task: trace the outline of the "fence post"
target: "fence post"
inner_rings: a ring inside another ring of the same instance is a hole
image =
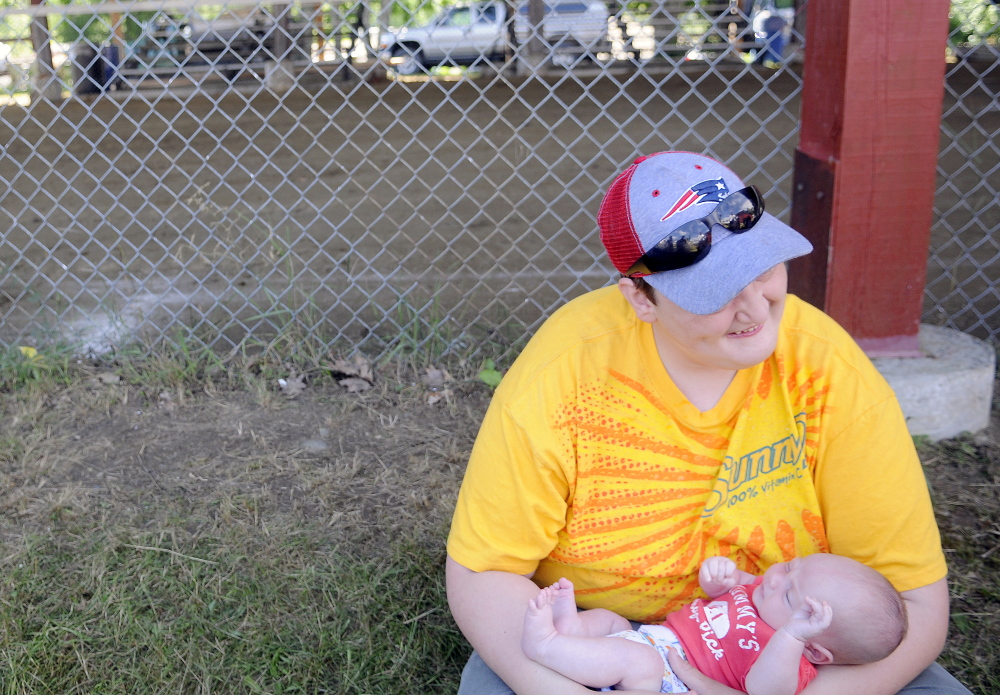
[[[529,33],[526,48],[526,60],[533,69],[538,67],[544,59],[546,49],[544,35],[544,17],[546,9],[545,0],[528,0],[527,7],[527,28]],[[515,13],[518,6],[515,4]]]
[[[30,33],[33,48],[36,57],[34,73],[32,77],[31,88],[32,99],[41,99],[53,101],[61,98],[61,85],[54,69],[51,48],[51,37],[49,29],[47,14],[40,14],[31,18]],[[42,0],[31,0],[31,4],[37,7],[42,4]]]
[[[272,43],[271,56],[266,63],[265,72],[265,82],[266,86],[276,92],[286,92],[294,85],[295,77],[292,59],[289,53],[292,43],[289,33],[289,19],[290,5],[284,4],[275,4],[273,8],[273,23],[271,29]]]
[[[381,0],[380,10],[378,18],[378,23],[379,43],[381,44],[384,40],[385,35],[390,32],[390,28],[393,0]]]
[[[881,356],[919,355],[918,331],[922,307],[939,144],[949,6],[948,0],[809,0],[799,145],[795,154],[791,224],[810,238],[817,251],[792,264],[790,289],[840,321],[869,354]]]

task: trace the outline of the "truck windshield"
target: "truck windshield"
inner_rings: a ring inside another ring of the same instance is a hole
[[[471,10],[468,8],[456,8],[451,10],[442,23],[443,26],[460,27],[465,27],[471,25]]]

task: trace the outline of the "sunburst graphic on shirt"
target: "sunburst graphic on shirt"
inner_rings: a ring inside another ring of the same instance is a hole
[[[555,425],[563,433],[567,454],[575,454],[577,473],[567,524],[549,558],[567,566],[582,565],[607,574],[610,585],[578,587],[581,598],[630,588],[659,604],[655,613],[664,615],[699,594],[697,571],[703,558],[713,555],[731,556],[744,571],[759,573],[762,564],[788,559],[803,550],[826,549],[821,518],[813,510],[779,520],[771,538],[752,520],[729,524],[702,517],[741,413],[747,411],[750,399],[767,400],[773,393],[784,390],[805,409],[805,447],[813,456],[816,413],[808,413],[808,405],[817,403],[818,375],[787,377],[779,364],[773,370],[769,364],[747,401],[715,435],[689,430],[668,415],[668,410],[657,394],[630,377],[612,370],[607,382],[583,387],[573,405],[558,409]],[[683,448],[670,442],[688,442]]]

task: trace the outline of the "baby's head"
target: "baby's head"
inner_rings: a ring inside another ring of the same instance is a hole
[[[806,643],[805,656],[814,663],[861,664],[880,660],[891,654],[905,636],[907,625],[906,611],[901,596],[879,572],[856,561],[842,556],[819,553],[772,566],[766,571],[762,582],[754,591],[752,599],[762,620],[776,630],[787,623],[796,609],[802,605],[806,596],[827,602],[832,608],[833,616],[831,625],[818,636]]]

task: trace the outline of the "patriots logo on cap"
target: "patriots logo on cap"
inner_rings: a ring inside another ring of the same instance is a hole
[[[671,208],[660,220],[663,221],[695,204],[706,202],[720,202],[730,192],[722,178],[704,181],[694,185],[684,192]]]

